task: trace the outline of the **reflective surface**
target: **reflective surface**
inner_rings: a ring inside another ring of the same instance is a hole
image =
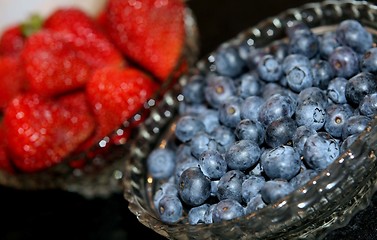
[[[298,238],[313,239],[321,239],[331,230],[345,226],[356,213],[368,206],[370,200],[376,189],[377,169],[377,159],[375,155],[377,136],[377,119],[373,119],[368,128],[360,136],[356,142],[327,169],[321,173],[302,188],[280,201],[261,210],[241,218],[214,224],[191,226],[184,222],[170,225],[164,224],[154,214],[152,195],[158,184],[147,175],[145,161],[149,151],[157,147],[162,147],[169,143],[174,127],[174,115],[179,104],[181,86],[185,84],[188,77],[182,77],[179,84],[164,96],[164,100],[152,111],[151,116],[140,127],[134,143],[131,148],[131,154],[127,158],[125,176],[125,197],[129,204],[130,210],[137,216],[139,221],[163,236],[174,239],[290,239]],[[377,7],[366,2],[350,1],[324,1],[326,2],[308,4],[296,9],[290,9],[275,17],[268,18],[257,25],[241,33],[236,37],[226,43],[229,44],[247,41],[257,47],[265,46],[276,40],[284,38],[284,27],[293,20],[300,20],[305,22],[317,33],[325,32],[344,19],[352,18],[357,19],[376,37],[376,31]],[[204,58],[193,71],[206,71],[211,68],[211,63]]]

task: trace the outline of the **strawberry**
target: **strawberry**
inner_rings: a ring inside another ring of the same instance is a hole
[[[76,89],[84,86],[92,73],[92,69],[86,61],[86,60],[79,56],[75,47],[66,39],[71,37],[70,34],[58,33],[47,30],[42,30],[28,37],[21,55],[24,63],[27,79],[29,80],[30,90],[33,92],[46,96],[52,96]]]
[[[117,128],[126,120],[127,120],[139,111],[143,105],[153,94],[157,88],[157,85],[153,82],[149,76],[138,70],[129,67],[124,69],[114,68],[107,68],[99,69],[93,74],[92,78],[87,82],[86,93],[88,101],[93,110],[98,125],[97,127],[95,136],[93,139],[94,143],[107,135]]]
[[[2,121],[0,121],[0,170],[3,170],[10,173],[13,173],[14,171],[13,167],[7,153],[6,146],[5,130]]]
[[[157,0],[131,1],[119,0],[109,0],[105,10],[106,12],[106,28],[109,35],[121,51],[128,57],[139,65],[153,74],[161,80],[165,80],[175,66],[180,56],[184,43],[185,38],[184,19],[185,3],[181,0],[171,0],[167,1]]]
[[[88,16],[86,13],[79,9],[75,8],[60,8],[51,14],[45,21],[43,27],[56,32],[63,32],[72,34],[74,36],[70,40],[77,49],[79,55],[86,60],[89,65],[95,68],[98,68],[108,66],[122,66],[125,62],[121,54],[103,32],[101,32],[100,27],[96,24],[95,20]]]
[[[43,20],[41,16],[34,14],[32,14],[29,18],[22,22],[16,25],[8,27],[2,34],[0,40],[0,55],[11,56],[17,56],[21,53],[27,37],[40,30],[42,26]]]
[[[21,52],[24,45],[25,39],[22,33],[21,29],[21,25],[15,25],[17,26],[12,26],[6,29],[2,34],[0,38],[0,55],[7,56],[18,56]]]
[[[0,58],[0,110],[5,108],[6,104],[14,97],[24,91],[26,87],[26,79],[25,73],[23,70],[21,62],[18,57],[10,56],[4,56]]]
[[[95,124],[90,108],[86,105],[84,92],[66,95],[54,100],[46,98],[36,94],[30,93],[21,95],[12,100],[6,109],[4,115],[4,126],[6,130],[5,135],[8,143],[8,147],[12,161],[21,170],[27,172],[32,172],[45,169],[59,163],[72,152],[84,141],[92,134]]]

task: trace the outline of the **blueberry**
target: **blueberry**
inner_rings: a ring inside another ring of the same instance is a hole
[[[222,124],[228,127],[235,128],[240,120],[241,120],[241,106],[243,101],[240,97],[236,97],[234,96],[229,98],[228,98],[226,102],[221,106],[219,108],[219,119]]]
[[[216,197],[217,195],[217,189],[219,188],[217,188],[219,180],[211,180],[211,196]]]
[[[258,96],[251,96],[249,97],[248,97],[242,102],[241,107],[241,119],[247,119],[254,120],[258,120],[259,114],[261,107],[265,101],[264,99]]]
[[[365,52],[360,61],[360,66],[362,71],[370,72],[374,74],[376,74],[377,72],[377,48],[375,47],[373,48],[371,48]]]
[[[212,133],[212,135],[214,139],[218,144],[218,150],[222,153],[226,152],[232,144],[236,141],[236,137],[232,129],[223,125],[219,125],[221,126],[216,127]]]
[[[237,85],[237,90],[238,96],[243,97],[241,98],[246,98],[250,96],[260,96],[262,93],[263,88],[264,84],[259,78],[258,74],[255,72],[248,72],[244,74],[239,78],[240,83],[238,87]]]
[[[266,129],[265,141],[267,145],[273,148],[283,144],[286,144],[292,141],[292,137],[297,127],[296,121],[289,117],[283,117],[274,121],[270,124],[268,126]]]
[[[228,199],[232,199],[236,201],[241,203],[242,201],[242,184],[245,178],[245,174],[241,171],[237,170],[230,170],[221,177],[218,183],[217,188],[217,198],[220,200]]]
[[[240,140],[233,143],[225,154],[225,159],[229,168],[231,169],[240,170],[245,170],[255,165],[258,161],[261,154],[261,151],[258,145],[254,142],[250,140]]]
[[[358,56],[355,51],[354,51],[350,48],[346,46],[341,46],[337,48],[330,54],[330,55],[328,60],[335,73],[335,76],[340,77],[348,78],[353,76],[358,73],[359,69],[359,60]]]
[[[262,176],[264,173],[262,165],[260,164],[260,160],[249,172],[249,175]],[[263,150],[262,151],[263,153]]]
[[[351,135],[358,134],[362,132],[368,125],[371,119],[369,117],[361,115],[355,115],[348,118],[348,119],[344,125],[342,131],[342,138],[344,139]]]
[[[289,181],[276,179],[277,180],[270,180],[265,183],[261,190],[261,194],[262,198],[265,203],[270,204],[275,202],[286,196],[295,190],[294,189],[293,186],[288,182]]]
[[[261,194],[257,194],[257,195],[251,198],[247,203],[247,205],[245,209],[245,213],[248,214],[249,214],[263,208],[267,206],[265,202],[263,200]]]
[[[199,167],[199,161],[194,157],[190,154],[191,155],[186,156],[179,161],[181,162],[177,162],[175,167],[174,172],[175,181],[178,182],[182,173],[189,168],[194,167]]]
[[[192,167],[187,169],[181,174],[178,185],[179,195],[183,202],[184,202],[190,206],[198,206],[202,204],[210,197],[211,183],[208,177],[205,176],[198,167]]]
[[[221,75],[225,76],[234,77],[238,76],[243,70],[245,66],[245,62],[243,60],[240,56],[238,51],[236,47],[232,46],[227,46],[225,47],[220,47],[214,56],[215,60],[216,71]]]
[[[292,139],[293,146],[297,152],[301,155],[302,155],[304,147],[304,145],[308,137],[315,134],[316,132],[315,130],[304,125],[303,125],[299,127],[298,127],[294,133]]]
[[[326,107],[328,104],[328,98],[325,91],[324,91],[318,87],[308,87],[300,92],[298,95],[297,100],[298,104],[299,104],[305,101],[312,101],[320,103],[323,107]]]
[[[377,115],[377,93],[374,93],[366,95],[360,103],[359,108],[360,113],[368,117],[373,117],[376,113]]]
[[[274,57],[278,62],[282,63],[286,56],[288,55],[289,51],[289,44],[284,41],[275,41],[277,42],[273,42],[269,48],[270,49],[269,53],[274,56]]]
[[[288,87],[295,92],[299,92],[305,89],[306,88],[313,86],[313,82],[314,80],[312,71],[310,67],[302,66],[294,66],[286,75]]]
[[[178,196],[178,190],[176,184],[172,182],[166,182],[162,184],[161,185],[155,193],[153,199],[154,205],[157,210],[158,208],[159,202],[163,196],[168,196],[166,195],[173,196]]]
[[[244,210],[241,204],[238,202],[232,199],[226,199],[219,201],[213,211],[212,217],[214,223],[220,222],[225,220],[229,220],[240,217],[244,215]]]
[[[347,81],[348,80],[342,77],[336,77],[330,81],[328,86],[327,89],[327,94],[330,99],[335,103],[340,104],[347,103],[347,98],[346,100],[345,92]]]
[[[183,214],[183,208],[182,204],[180,200],[177,196],[173,196],[167,195],[163,197],[162,197],[160,201],[159,200],[158,210],[159,216],[162,221],[166,223],[175,223],[179,221]]]
[[[216,108],[217,108],[223,104],[230,96],[234,96],[236,92],[236,88],[232,79],[227,77],[221,76],[216,76],[209,79],[205,88],[204,89],[204,95],[207,102],[211,107]]]
[[[267,99],[261,107],[258,120],[266,126],[270,124],[272,122],[282,117],[292,117],[295,111],[296,105],[295,106],[295,101],[289,96],[284,95],[280,94],[276,94]]]
[[[265,127],[259,121],[255,120],[247,119],[242,119],[238,124],[235,129],[235,133],[236,137],[240,140],[250,140],[254,142],[259,145],[260,145],[264,142],[265,136]]]
[[[182,159],[186,158],[187,156],[191,156],[191,147],[190,143],[180,143],[175,150],[175,153],[176,163],[183,161]]]
[[[238,44],[238,51],[240,58],[246,62],[251,51],[255,49],[255,47],[249,44],[248,40],[245,40]]]
[[[319,41],[317,36],[310,31],[309,32],[298,34],[294,34],[289,40],[289,52],[292,54],[301,54],[306,56],[310,58],[314,57],[319,51]]]
[[[269,178],[274,179],[282,179],[289,180],[299,173],[301,164],[300,155],[294,148],[290,146],[283,145],[272,149],[267,150],[262,154],[261,159],[261,164],[263,167],[265,173]]]
[[[326,110],[326,119],[324,127],[325,130],[334,137],[339,139],[342,135],[342,130],[348,119],[349,118],[353,115],[353,109],[350,105],[346,104],[331,104]]]
[[[294,177],[289,181],[292,186],[296,189],[297,189],[303,186],[307,183],[314,177],[318,175],[318,174],[315,170],[311,169],[304,169],[306,170],[301,170],[301,172]]]
[[[373,41],[371,33],[368,32],[358,21],[351,19],[347,20],[345,20],[340,23],[337,27],[336,32],[336,37],[337,41],[343,45],[348,46],[355,50],[355,51],[359,53],[363,53],[372,46]]]
[[[210,205],[208,204],[204,204],[199,206],[191,208],[188,213],[188,220],[189,224],[194,225],[201,223],[205,223],[204,217]]]
[[[351,105],[359,105],[359,104],[363,99],[366,95],[377,92],[377,80],[375,75],[371,73],[367,72],[361,72],[349,79],[346,85],[345,94],[346,98]]]
[[[275,82],[279,80],[282,75],[283,71],[282,72],[282,67],[278,61],[276,60],[274,56],[268,54],[268,55],[263,56],[259,63],[258,62],[257,69],[256,69],[261,79],[267,82]]]
[[[272,96],[276,94],[286,95],[285,94],[285,90],[282,86],[277,83],[276,83],[270,82],[272,83],[267,83],[264,87],[263,94],[262,92],[262,97],[265,101],[266,100]]]
[[[200,103],[193,103],[181,102],[181,103],[178,110],[180,115],[197,115],[203,113],[207,108],[204,104]]]
[[[255,48],[250,51],[248,56],[247,59],[246,63],[249,69],[251,70],[255,70],[257,67],[259,63],[263,57],[264,56],[268,54],[266,50],[261,48]]]
[[[185,98],[185,101],[189,103],[200,103],[204,102],[204,92],[205,80],[203,76],[199,75],[195,75],[191,77],[190,78],[186,85],[183,87],[182,92]]]
[[[187,142],[191,140],[195,135],[197,133],[200,131],[204,131],[205,130],[205,126],[204,125],[197,117],[187,115],[185,116],[181,116],[178,120],[176,124],[175,132],[175,136],[182,142]]]
[[[212,133],[214,129],[220,125],[220,123],[218,111],[217,111],[213,109],[206,109],[206,110],[202,112],[198,115],[198,119],[204,124],[205,128],[205,132],[210,134],[211,133]]]
[[[338,156],[340,151],[338,141],[331,137],[331,135],[325,132],[320,132],[316,134],[309,137],[308,138],[304,146],[303,156],[306,163],[313,169],[317,171],[320,171],[328,167]]]
[[[192,139],[191,144],[191,151],[192,155],[198,159],[203,152],[209,150],[216,150],[218,144],[210,135],[203,131],[199,131]]]
[[[283,72],[286,74],[290,72],[294,67],[310,67],[311,65],[309,58],[301,54],[289,54],[284,60],[282,64]]]
[[[206,150],[200,155],[199,160],[199,164],[201,171],[202,169],[203,174],[211,179],[219,179],[226,173],[227,169],[227,163],[224,158],[218,151],[214,150]]]
[[[173,175],[175,167],[175,153],[171,150],[166,148],[162,149],[163,148],[157,148],[150,153],[147,159],[147,168],[152,177],[156,179],[166,179]]]
[[[324,59],[328,59],[328,58],[333,51],[338,47],[340,46],[340,44],[336,39],[336,33],[331,31],[323,34],[319,39],[319,48],[320,56]]]
[[[264,177],[260,176],[250,175],[247,179],[246,178],[242,184],[242,197],[243,201],[247,203],[254,197],[258,194],[259,194],[261,189],[265,183],[266,182]]]
[[[284,73],[278,82],[279,85],[286,89],[287,87],[288,89],[288,82],[287,77]]]
[[[205,213],[204,217],[204,221],[206,225],[207,224],[213,223],[213,213],[217,205],[217,203],[213,204],[211,204]]]
[[[303,102],[298,105],[295,114],[295,119],[298,126],[305,126],[309,128],[311,128],[315,130],[318,130],[322,128],[325,122],[326,116],[326,112],[324,108],[320,103],[308,100]]]
[[[319,59],[312,64],[313,86],[316,86],[322,89],[327,89],[330,80],[334,78],[335,73],[329,62],[325,60]]]

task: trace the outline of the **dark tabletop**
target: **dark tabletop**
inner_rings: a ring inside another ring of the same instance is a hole
[[[29,192],[0,187],[0,240],[27,239],[105,239],[109,240],[142,239],[165,239],[138,222],[135,216],[130,213],[126,202],[123,198],[121,193],[116,193],[108,198],[86,199],[77,194],[54,190]],[[187,0],[196,17],[201,37],[201,57],[215,48],[222,42],[234,36],[240,31],[257,23],[266,17],[275,15],[287,8],[299,6],[310,1],[304,0],[264,0],[260,1],[248,0]],[[366,239],[377,239],[377,195],[375,195],[369,207],[354,217],[348,225],[329,234],[326,240],[341,239],[349,240]]]

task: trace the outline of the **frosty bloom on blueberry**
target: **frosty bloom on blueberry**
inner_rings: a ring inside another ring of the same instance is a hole
[[[180,199],[188,219],[181,218],[177,221],[187,222],[192,225],[214,223],[228,220],[243,216],[275,203],[307,183],[336,160],[357,138],[377,111],[377,52],[373,46],[370,35],[356,20],[345,20],[334,30],[318,36],[307,26],[301,22],[296,22],[286,29],[288,40],[278,40],[269,46],[258,48],[237,43],[220,47],[213,55],[215,64],[208,71],[194,73],[181,91],[187,96],[183,102],[184,106],[176,122],[174,141],[176,151],[175,168],[174,172],[162,181],[176,184],[179,194],[165,183],[155,196],[155,207],[161,197],[174,195]],[[176,209],[179,213],[179,206],[173,201],[169,208],[165,200],[162,205],[167,209]],[[167,218],[164,214],[160,220],[171,223],[173,217]],[[157,166],[150,166],[150,174],[157,170]],[[165,168],[175,165],[168,163]],[[165,161],[170,160],[166,155]]]

